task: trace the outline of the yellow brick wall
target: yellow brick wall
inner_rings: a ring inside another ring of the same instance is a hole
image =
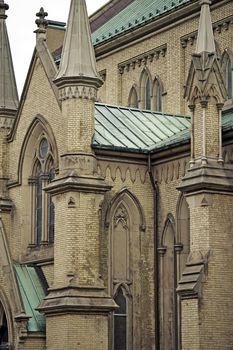
[[[129,47],[123,49],[104,58],[97,57],[97,66],[99,71],[106,69],[107,72],[106,81],[102,89],[105,89],[103,93],[100,91],[101,101],[112,104],[128,105],[128,99],[131,88],[135,82],[139,86],[139,80],[143,67],[143,63],[140,67],[136,66],[134,70],[131,68],[128,72],[124,72],[121,79],[118,69],[118,64],[150,50],[160,47],[162,45],[167,44],[167,51],[165,57],[161,57],[157,60],[155,59],[147,65],[151,72],[153,80],[157,74],[161,79],[164,86],[164,91],[168,93],[163,98],[163,111],[175,114],[190,114],[187,103],[186,104],[183,97],[184,91],[184,86],[186,82],[191,60],[191,54],[194,53],[196,41],[194,43],[188,42],[187,47],[183,48],[181,44],[181,38],[186,35],[191,34],[198,30],[199,14],[194,18],[189,18],[185,21],[177,25],[174,30],[173,28],[157,33],[150,37],[138,43],[132,42]],[[228,30],[223,30],[220,32],[215,32],[215,38],[220,47],[222,53],[226,47],[233,49],[233,44],[232,40],[233,34],[233,29],[231,25]],[[219,8],[211,10],[213,23],[228,17],[231,12],[232,14],[233,7],[232,3],[228,2],[227,4],[223,5]]]
[[[72,314],[68,315],[62,315],[54,317],[47,317],[47,328],[48,332],[47,341],[47,349],[52,350],[62,350],[66,349],[79,350],[99,350],[108,349],[108,336],[107,332],[108,328],[108,316],[88,315],[77,315]]]

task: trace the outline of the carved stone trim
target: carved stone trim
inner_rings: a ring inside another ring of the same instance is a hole
[[[64,87],[59,90],[59,100],[61,101],[72,98],[89,99],[95,101],[97,101],[97,89],[94,87],[87,86],[83,85],[80,85],[76,86],[68,86]]]
[[[138,67],[145,66],[150,62],[150,63],[158,59],[162,56],[163,57],[165,57],[167,50],[167,45],[165,44],[161,46],[146,52],[140,55],[134,57],[130,59],[119,64],[118,65],[118,69],[120,74],[122,74],[125,72],[129,72],[130,70],[134,70],[138,65]]]
[[[106,69],[102,70],[99,72],[99,74],[101,78],[104,82],[106,81],[106,77],[107,73]]]
[[[219,33],[219,35],[222,31],[223,30],[228,30],[231,25],[232,27],[233,23],[233,16],[230,16],[213,24],[213,31]],[[193,45],[196,39],[197,39],[197,35],[198,31],[196,31],[184,36],[180,39],[182,47],[185,48],[186,48],[188,44]]]
[[[117,210],[114,217],[114,225],[115,227],[118,226],[119,222],[121,222],[124,228],[127,229],[128,227],[128,214],[126,208],[122,205],[120,205]]]
[[[0,128],[7,129],[11,129],[13,125],[15,118],[8,117],[4,116],[0,116]]]

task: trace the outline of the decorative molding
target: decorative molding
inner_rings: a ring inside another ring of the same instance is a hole
[[[80,85],[76,85],[78,86],[66,86],[60,89],[59,92],[59,100],[62,101],[68,99],[76,98],[85,99],[89,99],[93,101],[97,101],[97,88],[90,86]]]
[[[233,26],[233,16],[230,16],[213,24],[213,31],[218,33],[220,34],[224,29],[225,31],[227,30],[231,27],[229,26]],[[185,48],[186,48],[188,44],[193,45],[197,38],[198,31],[196,31],[184,36],[180,39],[182,47]]]
[[[98,174],[106,179],[106,178],[110,178],[112,182],[115,182],[117,178],[118,179],[120,178],[123,184],[126,180],[130,180],[133,184],[139,180],[141,184],[145,184],[148,175],[148,171],[147,167],[136,165],[138,164],[127,164],[112,163],[102,162],[98,162]]]
[[[164,44],[164,45],[146,52],[140,55],[134,57],[128,60],[118,64],[118,69],[120,74],[122,74],[125,72],[129,72],[130,70],[134,70],[137,67],[145,66],[149,63],[153,63],[153,60],[158,60],[161,56],[165,57],[167,50],[167,44]]]
[[[189,160],[188,158],[185,158],[177,160],[176,161],[159,165],[155,168],[155,176],[159,184],[164,183],[170,183],[173,181],[181,179],[185,174],[187,169],[189,168]]]
[[[117,227],[119,223],[120,222],[123,226],[124,229],[127,229],[128,227],[128,213],[125,207],[121,204],[117,209],[115,214],[114,217],[114,226]]]
[[[106,81],[107,71],[106,69],[99,71],[99,73],[98,73],[103,81],[105,82]]]
[[[6,116],[0,116],[0,128],[7,129],[11,129],[14,123],[15,118],[10,117]]]

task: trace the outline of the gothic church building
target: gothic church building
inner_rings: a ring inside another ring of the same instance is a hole
[[[111,0],[88,19],[85,0],[71,0],[67,24],[48,19],[43,7],[36,15],[35,47],[20,101],[17,91],[7,31],[8,4],[0,0],[0,350],[233,350],[233,1],[226,0]]]

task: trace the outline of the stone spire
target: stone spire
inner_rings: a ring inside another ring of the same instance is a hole
[[[102,81],[98,76],[96,65],[94,49],[92,44],[90,27],[85,0],[71,0],[71,4],[64,43],[60,67],[56,80],[57,86],[59,81],[66,81],[70,80],[82,83],[90,83],[98,87],[102,85]]]
[[[209,0],[202,0],[200,1],[201,7],[201,13],[200,17],[198,33],[196,49],[195,53],[200,54],[205,52],[208,53],[215,53],[216,49],[215,46],[214,37],[213,33],[211,16],[210,11],[210,7],[211,1]]]
[[[7,31],[5,20],[6,20],[7,16],[5,13],[10,7],[4,3],[4,0],[0,0],[0,112],[5,115],[14,116],[18,107],[18,95],[13,66],[9,41]]]

